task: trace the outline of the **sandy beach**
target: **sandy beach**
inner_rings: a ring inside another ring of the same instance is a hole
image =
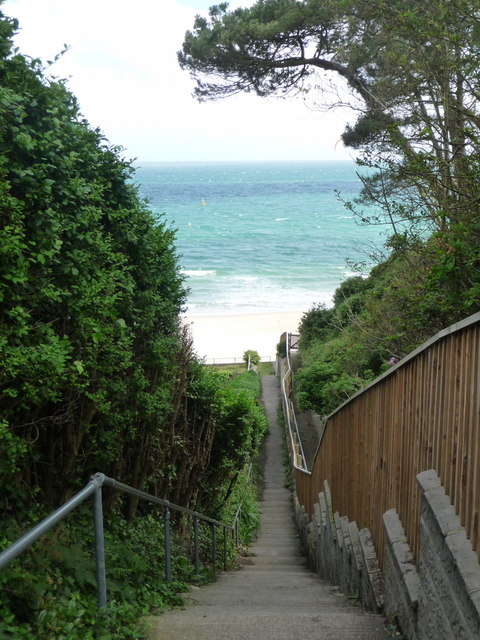
[[[287,312],[276,312],[230,315],[200,315],[188,314],[185,319],[191,330],[194,342],[194,347],[199,357],[205,359],[207,363],[215,362],[230,362],[241,361],[244,351],[248,349],[256,350],[263,359],[275,359],[277,345],[283,332],[287,331],[296,332],[304,311],[289,311]]]

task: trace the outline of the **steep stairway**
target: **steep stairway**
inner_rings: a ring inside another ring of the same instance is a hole
[[[321,580],[306,567],[300,548],[292,518],[291,492],[284,487],[285,477],[282,462],[282,450],[283,434],[277,422],[277,410],[279,406],[278,378],[264,375],[263,380],[263,401],[269,422],[270,431],[266,443],[266,461],[264,473],[264,488],[261,505],[261,534],[257,543],[250,548],[252,554],[240,571],[222,573],[214,584],[195,589],[189,595],[187,609],[168,611],[148,621],[153,625],[149,637],[153,640],[366,640],[383,640],[389,637],[379,616],[367,613],[356,607],[335,588]]]

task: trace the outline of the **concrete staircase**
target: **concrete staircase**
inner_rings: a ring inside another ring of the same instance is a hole
[[[263,380],[263,400],[270,426],[266,447],[265,483],[262,501],[261,534],[257,543],[251,547],[252,557],[246,558],[241,571],[223,573],[214,584],[193,590],[188,597],[188,605],[185,610],[173,610],[148,620],[152,625],[149,637],[154,640],[383,640],[389,637],[379,616],[364,612],[330,585],[322,581],[306,567],[292,519],[291,492],[284,487],[285,477],[282,462],[283,433],[277,423],[277,411],[279,404],[278,378],[266,375]]]

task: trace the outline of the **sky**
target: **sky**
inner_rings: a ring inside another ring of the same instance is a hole
[[[0,7],[4,14],[19,19],[20,30],[14,41],[22,53],[45,61],[52,60],[67,44],[71,49],[47,69],[50,75],[68,79],[68,86],[78,98],[82,113],[92,126],[100,128],[112,144],[122,146],[124,157],[140,161],[193,161],[344,160],[352,157],[339,140],[347,120],[353,117],[347,112],[323,112],[310,108],[299,98],[261,98],[247,93],[218,101],[200,104],[191,96],[195,84],[187,72],[180,69],[176,54],[181,47],[185,31],[191,28],[196,14],[205,14],[213,0],[7,0]],[[234,0],[229,7],[252,5],[253,0]]]

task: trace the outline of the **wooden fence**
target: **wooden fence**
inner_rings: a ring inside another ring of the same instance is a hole
[[[327,423],[310,473],[295,467],[294,473],[298,499],[312,517],[313,506],[326,478],[330,486],[334,510],[356,521],[359,528],[370,528],[381,566],[383,566],[384,532],[382,516],[387,509],[396,508],[403,525],[408,542],[416,558],[418,553],[419,513],[419,495],[416,482],[417,473],[429,469],[435,469],[460,518],[473,547],[480,557],[479,522],[480,492],[480,317],[478,313],[438,334],[353,397],[328,417]]]

